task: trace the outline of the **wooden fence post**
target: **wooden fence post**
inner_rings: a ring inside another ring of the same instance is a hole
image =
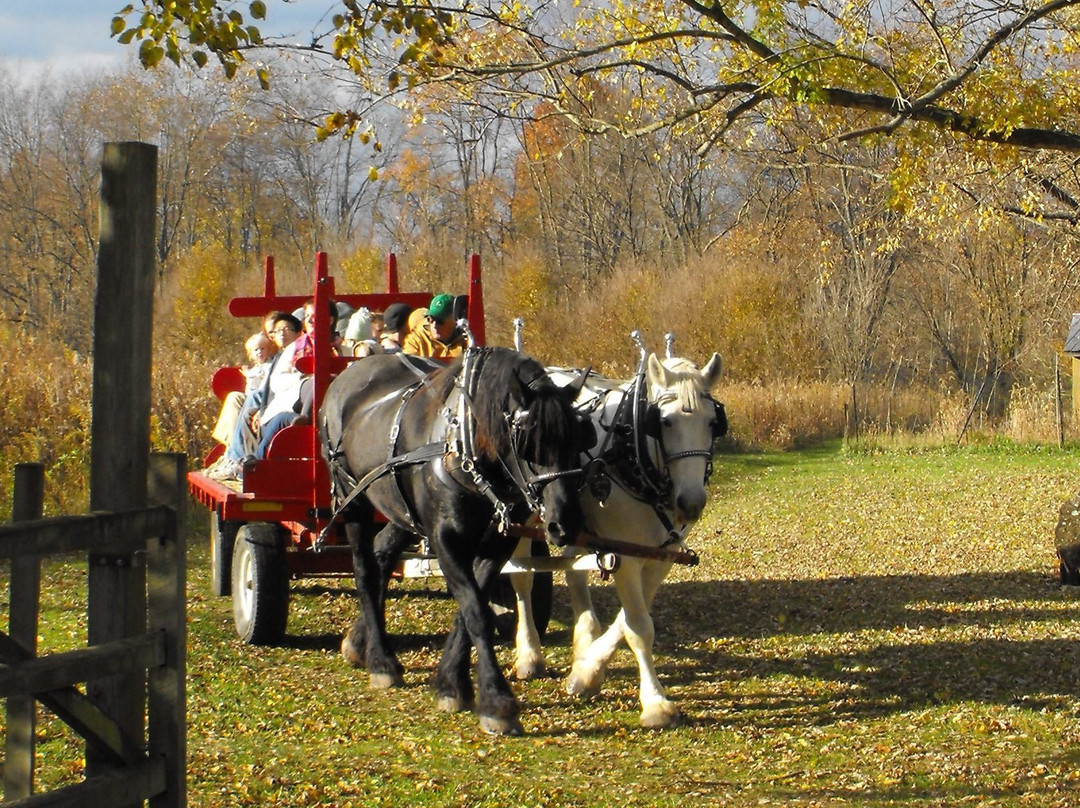
[[[156,453],[151,455],[148,485],[148,505],[166,505],[174,509],[176,516],[175,530],[169,541],[161,541],[149,552],[147,569],[148,629],[164,631],[166,650],[166,665],[148,672],[147,723],[148,752],[151,757],[160,756],[165,758],[166,786],[165,793],[149,800],[149,808],[183,808],[186,804],[186,504],[186,456],[181,453]]]
[[[100,233],[94,320],[94,356],[90,464],[90,507],[92,511],[124,511],[146,507],[149,447],[153,288],[155,276],[155,230],[157,148],[149,143],[105,143],[102,163]],[[145,632],[145,574],[138,555],[101,548],[89,554],[87,636],[91,646]],[[87,683],[87,692],[130,737],[144,737],[145,676],[124,673]],[[113,765],[87,747],[87,776],[107,773]]]
[[[35,700],[28,696],[17,696],[7,700],[4,770],[4,800],[8,802],[29,797],[33,792],[35,745]],[[40,602],[40,559],[36,556],[22,556],[12,560],[10,574],[10,596],[9,635],[31,653],[36,653]],[[44,487],[44,465],[37,463],[22,463],[15,466],[12,518],[13,523],[41,518],[43,511]]]

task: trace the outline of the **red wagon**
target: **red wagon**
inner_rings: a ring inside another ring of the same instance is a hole
[[[251,644],[274,644],[283,638],[287,624],[290,581],[303,578],[352,575],[352,562],[342,526],[335,522],[317,547],[316,540],[330,523],[332,504],[328,471],[321,456],[316,425],[319,406],[332,377],[358,358],[335,356],[331,350],[330,323],[324,318],[316,318],[315,357],[299,361],[300,370],[311,373],[313,388],[312,423],[285,427],[271,440],[265,458],[246,463],[241,483],[220,482],[197,470],[187,475],[192,496],[211,513],[211,588],[214,595],[232,596],[235,625],[241,638]],[[331,300],[380,312],[396,301],[423,308],[431,301],[432,291],[400,291],[395,256],[388,256],[385,292],[361,294],[338,293],[327,267],[327,255],[321,251],[316,256],[313,294],[288,295],[277,292],[272,258],[267,258],[262,296],[233,298],[229,305],[230,315],[261,320],[270,311],[292,311],[313,297],[316,311],[327,311]],[[469,260],[468,285],[462,301],[472,335],[478,345],[484,342],[484,313],[479,255]],[[409,577],[438,574],[438,562],[419,547],[404,558],[398,575]],[[239,367],[219,368],[213,379],[213,390],[220,400],[233,390],[243,390],[244,379]],[[533,597],[545,626],[551,605],[550,574]],[[206,458],[207,466],[222,454],[225,447],[217,446]]]

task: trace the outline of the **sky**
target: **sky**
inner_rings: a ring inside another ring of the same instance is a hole
[[[0,0],[0,59],[19,70],[33,74],[48,69],[56,74],[71,70],[82,71],[122,66],[134,49],[120,45],[110,37],[110,23],[115,13],[126,4],[127,0]]]
[[[142,4],[133,0],[0,0],[0,61],[32,76],[46,70],[56,73],[118,68],[135,57],[136,45],[124,46],[110,37],[111,20],[119,10],[129,3],[139,8]],[[264,35],[269,35],[274,27],[281,31],[302,31],[318,24],[325,11],[337,4],[329,0],[314,3],[307,0],[297,3],[268,3],[268,19],[262,26]],[[245,11],[247,3],[240,6]]]

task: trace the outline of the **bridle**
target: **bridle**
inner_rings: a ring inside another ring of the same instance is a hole
[[[652,508],[669,536],[668,544],[681,540],[681,531],[677,530],[669,515],[675,511],[670,466],[679,460],[700,457],[706,460],[703,484],[707,484],[713,470],[712,440],[708,447],[669,452],[664,443],[660,420],[660,401],[649,403],[646,378],[647,354],[639,331],[630,334],[640,350],[639,366],[629,387],[621,391],[621,398],[610,423],[599,423],[606,433],[602,446],[596,455],[591,457],[587,474],[593,493],[601,503],[606,499],[613,481],[632,497]],[[716,414],[713,431],[713,439],[725,433],[727,426],[722,404],[705,393],[702,398],[715,408]],[[590,404],[594,408],[603,406],[604,394]],[[651,451],[649,440],[655,441],[656,451]]]
[[[472,413],[473,401],[478,387],[483,366],[491,354],[490,348],[468,347],[464,353],[462,367],[455,384],[460,392],[455,411],[448,405],[446,413],[449,426],[446,442],[448,459],[455,455],[459,457],[460,468],[469,475],[473,484],[492,504],[495,510],[495,518],[499,531],[504,533],[509,526],[513,494],[507,496],[482,474],[476,444],[476,420]],[[519,408],[504,414],[509,434],[510,453],[508,457],[498,457],[498,464],[530,512],[541,510],[543,490],[545,486],[555,481],[583,475],[583,469],[577,468],[537,472],[534,463],[523,457],[522,450],[529,438],[530,424],[530,411],[526,408]],[[519,379],[524,386],[534,391],[549,379],[542,373],[529,380]]]

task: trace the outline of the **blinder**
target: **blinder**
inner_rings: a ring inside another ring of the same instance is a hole
[[[725,436],[728,432],[728,423],[725,409],[723,403],[712,399],[715,412],[715,419],[712,426],[713,436],[714,440]]]
[[[659,405],[654,403],[647,407],[644,419],[643,426],[645,434],[654,439],[659,440],[661,431],[661,419]]]
[[[579,430],[579,436],[581,451],[587,451],[592,449],[596,446],[598,439],[598,435],[596,426],[591,418],[586,414],[580,412],[576,412],[576,419]]]

